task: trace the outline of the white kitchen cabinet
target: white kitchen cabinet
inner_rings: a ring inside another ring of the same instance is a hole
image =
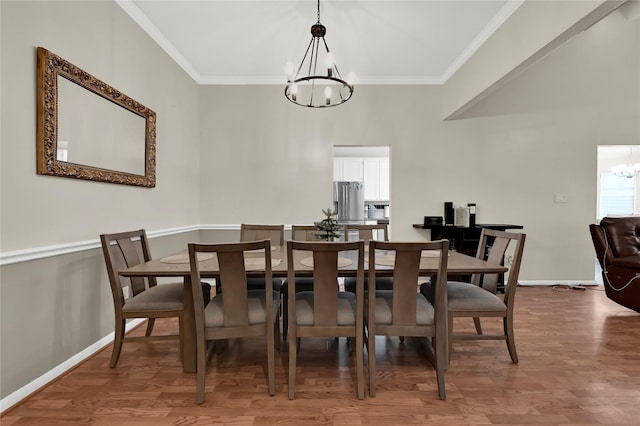
[[[333,180],[334,182],[339,181],[343,181],[343,159],[341,158],[337,158],[337,157],[333,159]]]
[[[379,199],[387,202],[390,198],[390,179],[389,158],[382,158],[379,162],[379,174],[378,178],[379,186]]]
[[[333,170],[334,181],[359,181],[364,182],[365,196],[366,201],[389,201],[389,159],[381,157],[334,157],[334,172]]]
[[[363,173],[364,191],[365,200],[371,201],[376,200],[380,200],[379,191],[380,184],[379,183],[379,159],[363,159]]]
[[[362,158],[338,158],[337,156],[334,160],[334,181],[356,181],[363,182],[364,177],[363,172],[363,163]]]
[[[343,181],[364,181],[363,164],[363,160],[360,158],[343,158]]]

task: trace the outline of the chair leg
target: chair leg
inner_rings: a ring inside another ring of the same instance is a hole
[[[203,339],[198,339],[196,346],[197,354],[196,369],[197,373],[196,392],[196,400],[197,404],[202,404],[204,401],[204,396],[205,378],[207,358],[206,353],[206,348],[207,342]]]
[[[297,346],[295,342],[289,341],[289,368],[288,389],[289,399],[292,400],[295,398],[295,386],[296,366]],[[295,334],[293,332],[291,337],[295,338]]]
[[[439,340],[436,336],[434,339],[434,347],[433,349],[435,361],[435,365],[437,382],[439,398],[442,400],[446,400],[445,379],[445,370],[448,366],[448,360],[446,355],[445,346],[443,343],[438,341]]]
[[[368,330],[367,348],[368,358],[369,380],[369,393],[370,397],[375,397],[376,387],[377,372],[376,371],[376,356],[375,331],[370,328]]]
[[[444,368],[446,371],[449,367],[451,356],[452,351],[453,331],[453,321],[454,317],[453,312],[449,311],[448,316],[448,333],[447,346],[446,356],[444,362]]]
[[[154,326],[155,322],[155,318],[148,318],[147,326],[145,334],[147,336],[151,336]]]
[[[277,315],[275,320],[274,327],[274,331],[275,349],[279,352],[281,351],[281,347],[282,343],[280,328],[280,319]]]
[[[280,333],[274,329],[272,329],[271,332],[267,332],[267,360],[268,364],[267,366],[269,395],[274,397],[275,393],[275,350],[276,340],[275,335]],[[278,323],[277,319],[275,323]]]
[[[111,368],[115,367],[118,361],[120,356],[123,343],[125,328],[125,320],[117,316],[115,322],[115,332],[112,354],[110,364]]]
[[[183,317],[181,314],[178,318],[179,323],[178,327],[179,333],[179,358],[181,362],[183,361],[184,357],[184,335],[182,331],[183,329]]]
[[[357,329],[355,339],[355,363],[356,367],[357,389],[357,395],[360,400],[364,399],[364,369],[363,362],[364,364],[363,349],[363,334],[361,329]]]
[[[519,362],[516,350],[514,337],[513,322],[511,318],[505,317],[503,320],[503,326],[506,337],[506,341],[508,350],[513,363],[517,364]]]
[[[282,335],[283,341],[287,342],[288,332],[288,296],[286,292],[283,292],[282,295],[282,308],[281,306],[282,312]]]
[[[480,319],[479,317],[474,317],[473,319],[476,331],[478,335],[482,335],[483,334]]]

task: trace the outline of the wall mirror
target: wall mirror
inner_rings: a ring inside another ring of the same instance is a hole
[[[37,47],[37,173],[72,178],[148,187],[155,187],[156,176],[155,172],[156,120],[155,112],[44,48]]]

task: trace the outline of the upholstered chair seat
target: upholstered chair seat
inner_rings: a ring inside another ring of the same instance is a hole
[[[337,326],[353,326],[356,322],[356,302],[355,293],[338,292],[337,305]],[[310,326],[314,325],[314,291],[304,291],[296,294],[296,309],[298,326]]]
[[[183,291],[184,285],[181,283],[170,283],[168,284],[163,284],[152,287],[141,293],[133,297],[128,299],[126,304],[122,308],[122,312],[151,311],[173,311],[183,309]]]
[[[447,283],[448,305],[450,310],[461,311],[506,311],[507,307],[501,298],[495,294],[487,291],[482,288],[470,283],[458,282],[450,282]]]
[[[267,309],[266,294],[264,290],[248,290],[247,294],[248,316],[248,323],[251,325],[255,324],[266,323],[267,319]],[[224,327],[224,294],[220,294],[212,299],[212,300],[206,308],[204,312],[205,316],[205,327]],[[273,303],[273,319],[278,315],[279,303]],[[274,301],[279,301],[279,291],[272,291]]]
[[[375,323],[383,325],[389,325],[393,323],[393,290],[376,290],[375,313]],[[434,309],[430,302],[421,293],[416,293],[416,325],[430,325],[434,323]],[[368,315],[368,301],[365,300],[365,317],[368,324],[369,320]]]

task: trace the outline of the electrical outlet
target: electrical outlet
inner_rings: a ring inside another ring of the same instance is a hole
[[[505,259],[505,266],[511,266],[513,261],[513,257],[512,255],[508,255]]]
[[[123,296],[125,300],[129,298],[130,294],[130,288],[127,286],[123,287],[122,288],[123,292]]]
[[[567,195],[565,194],[555,194],[554,198],[554,202],[559,203],[566,203],[568,202]]]

